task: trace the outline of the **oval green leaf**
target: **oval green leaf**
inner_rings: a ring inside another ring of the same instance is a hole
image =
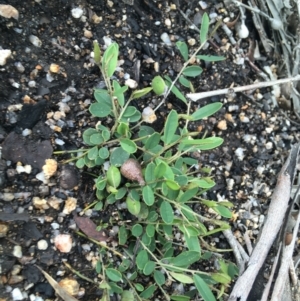
[[[183,71],[182,74],[189,77],[195,77],[200,75],[203,71],[203,69],[199,66],[190,66],[186,67]]]
[[[121,273],[115,269],[111,268],[107,268],[105,271],[106,274],[109,279],[115,282],[121,281],[122,277]]]
[[[194,121],[199,120],[200,120],[209,116],[210,116],[215,113],[222,108],[222,103],[218,102],[215,103],[209,104],[197,110],[191,115]]]
[[[174,218],[174,214],[172,206],[167,201],[163,201],[160,206],[160,213],[163,220],[166,224],[171,224],[173,222]]]
[[[164,93],[165,89],[166,86],[164,81],[162,77],[160,76],[155,76],[153,79],[151,84],[154,92],[158,95],[162,95]]]

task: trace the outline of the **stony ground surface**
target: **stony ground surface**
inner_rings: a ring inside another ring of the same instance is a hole
[[[97,247],[72,234],[74,242],[71,252],[61,253],[54,246],[53,236],[70,232],[74,227],[73,208],[79,213],[94,200],[93,179],[88,173],[61,163],[69,156],[54,156],[53,151],[76,149],[83,146],[82,132],[96,123],[87,109],[93,101],[93,88],[103,86],[103,80],[91,56],[93,40],[97,39],[103,48],[112,40],[120,45],[120,69],[114,74],[121,84],[129,77],[135,80],[140,88],[148,86],[155,75],[168,75],[174,78],[184,62],[175,46],[177,40],[189,42],[191,52],[197,46],[199,34],[181,14],[180,9],[198,28],[203,10],[197,1],[167,1],[135,0],[133,5],[115,0],[56,1],[2,0],[1,4],[10,4],[19,11],[19,19],[0,17],[0,49],[11,50],[11,56],[0,67],[0,142],[2,146],[2,158],[0,162],[0,225],[3,230],[0,237],[0,259],[1,269],[0,294],[1,300],[19,300],[14,294],[23,293],[24,300],[55,300],[54,292],[35,265],[41,266],[58,281],[72,274],[61,262],[65,260],[76,269],[84,272],[89,278],[96,278],[96,273],[92,265]],[[299,141],[299,125],[291,120],[294,114],[284,108],[273,105],[271,87],[234,95],[215,96],[193,103],[192,110],[211,102],[221,101],[224,105],[221,111],[206,120],[190,125],[196,130],[208,136],[215,135],[224,138],[224,144],[216,150],[199,154],[199,165],[211,167],[217,184],[208,194],[209,198],[215,200],[227,199],[235,204],[234,217],[231,222],[233,231],[238,238],[247,227],[253,242],[264,219],[269,199],[276,182],[276,176],[285,159],[292,144]],[[250,84],[259,79],[256,69],[245,60],[252,42],[259,39],[249,15],[246,21],[251,33],[248,38],[240,40],[232,27],[235,46],[220,27],[204,54],[224,55],[227,60],[217,63],[200,63],[205,72],[192,82],[197,92]],[[226,8],[222,1],[208,1],[207,12],[234,21],[240,12],[234,7]],[[160,129],[169,111],[172,107],[182,113],[186,106],[171,94],[158,112],[159,117],[154,127]],[[45,159],[53,158],[59,163],[57,172],[46,184],[37,176],[41,172]],[[80,287],[86,291],[83,300],[98,300],[102,291],[78,278]],[[262,52],[263,59],[255,62],[257,69],[268,65],[276,72],[276,56]],[[114,207],[105,212],[89,212],[95,222],[108,222]],[[149,104],[155,106],[160,99],[153,95],[134,103],[139,110]],[[220,234],[210,242],[221,248],[227,248],[226,240]],[[171,41],[163,41],[160,36],[166,32]],[[31,297],[39,293],[40,299]]]

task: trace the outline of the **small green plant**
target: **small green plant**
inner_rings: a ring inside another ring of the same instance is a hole
[[[78,168],[88,167],[93,169],[97,174],[95,178],[95,191],[97,200],[91,205],[96,210],[106,209],[109,205],[125,203],[126,210],[130,213],[130,220],[123,218],[121,209],[117,219],[111,217],[110,226],[118,224],[118,244],[112,257],[108,256],[107,247],[98,249],[101,258],[96,265],[96,270],[102,280],[100,286],[104,291],[102,300],[109,300],[109,294],[115,292],[122,296],[121,300],[150,300],[159,289],[166,300],[184,301],[193,299],[198,292],[205,301],[212,301],[216,299],[212,291],[220,298],[236,273],[236,268],[233,264],[215,256],[218,250],[204,241],[206,237],[228,228],[228,224],[220,219],[207,218],[202,213],[193,211],[193,204],[201,204],[204,213],[209,209],[225,218],[230,218],[232,204],[228,202],[218,202],[204,199],[203,194],[215,185],[208,168],[197,170],[198,162],[191,154],[212,149],[222,144],[223,140],[218,137],[199,138],[199,132],[189,132],[189,122],[203,119],[217,112],[222,106],[220,102],[209,104],[190,114],[190,103],[186,102],[188,110],[182,115],[173,110],[169,112],[162,130],[158,132],[148,125],[144,125],[142,114],[131,104],[132,100],[143,97],[153,89],[158,95],[174,91],[174,84],[158,76],[153,79],[152,86],[134,92],[126,99],[127,86],[122,86],[115,80],[110,79],[116,69],[118,54],[118,44],[112,43],[101,56],[99,44],[94,42],[94,58],[104,78],[107,89],[96,89],[94,93],[96,101],[89,108],[92,115],[101,119],[94,128],[87,128],[83,134],[83,141],[89,148],[77,150],[76,164]],[[186,62],[181,73],[186,76],[197,76],[203,71],[197,66],[189,66],[188,51],[184,42],[177,45]],[[177,281],[184,285],[195,286],[196,290],[188,290],[184,293],[173,294],[169,292],[169,285]],[[206,13],[203,18],[200,37],[201,45],[206,44],[209,20]],[[207,272],[201,269],[204,261],[216,259],[218,267],[215,271]],[[120,255],[121,259],[115,260],[116,253]],[[111,125],[107,121],[108,117],[111,121]],[[187,80],[182,77],[181,82]]]

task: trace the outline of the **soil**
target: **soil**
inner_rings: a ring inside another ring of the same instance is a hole
[[[98,277],[92,265],[92,252],[97,252],[97,246],[89,244],[90,252],[85,249],[88,242],[71,231],[75,228],[74,215],[63,213],[65,201],[72,198],[76,200],[76,213],[80,212],[95,200],[93,179],[88,170],[78,170],[71,164],[62,164],[70,155],[55,156],[52,151],[74,150],[83,146],[82,134],[84,130],[95,125],[97,121],[87,110],[93,101],[93,88],[103,86],[103,79],[92,58],[93,40],[97,40],[104,50],[106,38],[116,41],[121,49],[119,58],[123,63],[114,77],[123,85],[127,74],[137,82],[139,88],[148,87],[155,75],[169,75],[173,80],[184,62],[174,43],[179,40],[186,41],[196,40],[196,45],[190,47],[190,52],[198,46],[199,33],[193,29],[180,12],[189,12],[189,18],[195,22],[199,19],[197,14],[203,12],[198,1],[135,0],[133,5],[119,0],[54,1],[12,0],[2,0],[2,4],[13,5],[19,12],[18,20],[0,17],[0,49],[9,49],[13,52],[6,64],[0,67],[0,142],[2,146],[2,157],[0,161],[0,222],[10,229],[0,239],[0,259],[1,269],[0,294],[1,300],[11,300],[11,291],[17,287],[31,295],[39,295],[44,299],[55,300],[54,291],[36,266],[40,266],[57,281],[73,274],[61,263],[65,260],[75,269],[92,279]],[[265,215],[269,199],[276,182],[276,176],[289,152],[291,145],[299,141],[299,124],[291,121],[294,117],[292,112],[274,105],[272,101],[272,87],[235,95],[213,96],[192,104],[192,111],[206,104],[218,101],[223,102],[223,107],[219,112],[203,121],[191,124],[191,128],[208,137],[214,135],[224,138],[224,144],[217,149],[198,154],[199,165],[212,168],[216,186],[206,194],[210,200],[221,200],[226,199],[234,204],[235,215],[231,222],[232,228],[238,238],[247,227],[254,243]],[[215,37],[201,54],[224,55],[226,60],[214,63],[199,62],[204,71],[201,76],[192,80],[196,92],[207,91],[250,84],[260,79],[256,70],[247,60],[239,62],[239,58],[245,58],[252,41],[260,38],[248,16],[249,38],[238,41],[234,27],[233,34],[238,43],[234,46],[222,30],[218,29]],[[187,106],[171,94],[158,111],[158,120],[152,125],[159,130],[171,108],[183,113]],[[222,1],[208,1],[206,11],[234,21],[240,12],[234,7],[226,8]],[[49,157],[59,162],[58,171],[46,185],[35,177]],[[53,245],[53,236],[58,233],[71,233],[74,244],[71,253],[60,253]],[[101,299],[101,290],[78,277],[79,285],[85,289],[83,300],[92,301]],[[93,211],[90,216],[94,222],[108,223],[111,230],[110,218],[117,208],[108,208],[104,211]],[[276,65],[276,56],[272,53],[265,54],[261,48],[263,59],[255,62],[257,68]],[[134,105],[140,110],[149,104],[158,104],[161,99],[153,94],[137,101]],[[227,244],[221,233],[211,241],[215,246],[226,248]],[[71,10],[79,7],[83,9],[83,16],[77,19],[72,16]],[[172,43],[169,47],[160,39],[163,32],[168,32]],[[18,166],[31,165],[31,172],[17,173]],[[49,247],[43,250],[36,245],[39,240],[46,240]],[[16,265],[21,267],[17,278],[12,276]],[[31,43],[32,35],[39,39],[37,47]],[[29,136],[24,136],[24,129],[31,129]],[[22,252],[16,255],[16,246],[21,246]],[[186,94],[189,89],[182,88]]]

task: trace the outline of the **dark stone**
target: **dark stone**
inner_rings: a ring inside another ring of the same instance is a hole
[[[0,266],[1,270],[0,274],[5,274],[11,270],[16,261],[16,259],[12,257],[4,255],[0,255]],[[1,246],[4,242],[0,240],[0,244]]]
[[[74,166],[70,165],[64,165],[62,168],[62,170],[60,176],[60,185],[63,189],[70,190],[77,186],[79,182],[79,176],[78,171]]]
[[[23,276],[26,278],[29,283],[38,283],[36,282],[40,281],[42,275],[39,269],[36,267],[32,265],[25,265],[22,272]]]
[[[44,295],[50,297],[54,296],[54,290],[51,286],[51,285],[47,283],[42,283],[41,282],[37,283],[34,287],[34,289],[33,287],[35,293],[39,293]]]
[[[18,118],[17,127],[21,129],[32,129],[34,126],[39,120],[43,114],[46,110],[47,105],[47,101],[46,100],[42,100],[35,104],[24,104],[18,116]]]
[[[28,222],[23,225],[23,227],[22,232],[25,237],[29,239],[32,239],[37,240],[43,237],[43,236],[39,230],[37,228],[35,223],[33,222]]]
[[[2,155],[6,160],[10,160],[14,163],[21,162],[24,164],[28,164],[32,166],[32,168],[37,168],[42,171],[42,167],[45,163],[45,160],[51,157],[53,150],[50,141],[46,140],[41,142],[37,142],[32,140],[27,140],[21,135],[14,133],[16,132],[11,132],[6,138],[2,145]]]
[[[39,258],[41,263],[48,265],[46,266],[51,266],[54,262],[54,255],[55,255],[53,250],[48,250],[50,251],[43,252],[39,254]]]

